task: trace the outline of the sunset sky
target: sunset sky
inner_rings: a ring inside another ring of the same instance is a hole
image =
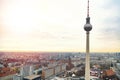
[[[87,0],[0,0],[0,51],[60,51],[64,51],[85,52],[86,40],[86,33],[83,28],[86,21],[85,19],[86,17]],[[92,31],[90,33],[90,48],[91,52],[120,52],[120,4],[120,0],[90,0],[90,11],[91,23],[93,27]]]

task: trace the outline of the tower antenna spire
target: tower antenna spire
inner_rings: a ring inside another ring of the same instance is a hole
[[[89,0],[88,0],[87,9],[87,17],[89,17]]]

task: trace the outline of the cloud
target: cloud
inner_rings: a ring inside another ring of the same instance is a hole
[[[118,39],[116,40],[120,40],[120,35],[119,37],[120,33],[120,27],[119,29],[120,23],[120,15],[119,17],[120,11],[119,12],[120,6],[120,4],[119,6],[120,1],[118,0],[111,0],[107,2],[104,6],[104,8],[109,15],[106,17],[105,17],[104,21],[103,19],[104,29],[103,27],[101,31],[105,34],[108,34],[104,36],[106,36],[111,35],[111,39],[112,37]]]
[[[119,37],[120,33],[120,25],[119,20],[120,22],[120,17],[116,17],[112,18],[109,18],[108,22],[107,20],[106,23],[108,27],[105,29],[105,33],[106,32],[109,34],[114,34],[115,37],[116,35],[116,38],[120,39],[120,35]]]

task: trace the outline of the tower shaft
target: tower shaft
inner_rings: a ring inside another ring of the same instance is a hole
[[[87,31],[86,34],[86,53],[89,53],[89,31]]]
[[[86,34],[86,60],[85,64],[86,62],[85,67],[85,80],[90,80],[90,60],[89,47],[89,31],[87,31]]]

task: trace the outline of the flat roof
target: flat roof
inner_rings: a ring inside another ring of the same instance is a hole
[[[23,78],[27,79],[34,79],[40,77],[40,75],[31,75]]]

